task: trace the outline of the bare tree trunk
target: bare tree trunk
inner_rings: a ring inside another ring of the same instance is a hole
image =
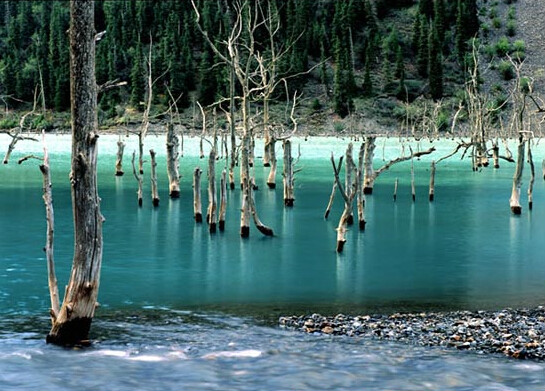
[[[138,187],[137,192],[137,194],[138,204],[140,208],[143,204],[143,181],[142,174],[138,172],[137,171],[135,163],[135,157],[136,153],[137,152],[133,151],[131,163],[132,163],[133,174],[137,182]]]
[[[355,192],[356,185],[353,180],[353,174],[356,168],[354,163],[353,156],[353,144],[350,142],[347,147],[346,153],[345,180],[345,190],[349,199],[350,197],[354,198],[353,192]],[[346,223],[349,225],[352,225],[354,221],[353,212],[352,208],[347,211]]]
[[[365,216],[365,195],[363,190],[364,162],[365,143],[362,143],[358,155],[358,163],[356,173],[356,189],[358,217],[359,229],[363,231],[366,225]]]
[[[230,76],[230,129],[231,151],[229,170],[229,185],[231,190],[235,190],[235,168],[237,160],[236,141],[236,135],[235,112],[235,75],[234,64],[231,63]],[[231,62],[233,61],[231,58]]]
[[[291,150],[291,144],[290,140],[284,140],[283,144],[284,150],[283,167],[284,201],[285,206],[289,207],[293,207],[294,203],[294,179],[293,160]]]
[[[242,139],[241,156],[241,178],[240,176],[242,191],[241,220],[240,223],[240,235],[244,238],[249,237],[250,217],[250,208],[251,186],[249,178],[249,164],[248,159],[249,139],[248,135],[244,134]]]
[[[326,210],[324,215],[324,219],[327,219],[330,213],[334,200],[335,195],[337,188],[337,183],[338,182],[334,181],[329,199],[328,206],[327,204]]]
[[[124,172],[122,166],[123,155],[125,146],[125,144],[122,140],[120,135],[118,142],[117,143],[118,148],[117,153],[115,167],[115,176],[123,176]]]
[[[151,183],[152,203],[154,207],[160,206],[159,205],[159,201],[160,201],[158,192],[157,177],[157,171],[156,169],[157,165],[156,158],[156,154],[154,150],[150,148],[149,154],[150,152],[151,162],[151,176],[150,174]]]
[[[269,138],[267,150],[268,150],[268,165],[270,168],[269,174],[267,180],[267,186],[271,189],[276,189],[276,182],[277,162],[275,146],[276,140],[275,136],[270,136]]]
[[[535,168],[532,154],[531,145],[531,140],[528,141],[528,146],[527,157],[530,168],[530,178],[528,188],[528,204],[529,210],[532,210],[533,206],[533,187],[535,180]]]
[[[86,0],[71,0],[70,5],[70,78],[72,145],[71,183],[72,189],[72,201],[74,216],[74,256],[71,274],[62,305],[47,338],[47,342],[63,345],[88,344],[90,328],[97,304],[102,256],[102,229],[103,217],[100,211],[100,200],[97,190],[97,120],[97,97],[95,73],[95,48],[94,1]]]
[[[167,139],[166,143],[167,157],[167,171],[169,182],[169,196],[172,198],[180,198],[180,185],[179,162],[179,138],[175,131],[173,124],[169,123],[167,126]]]
[[[398,178],[395,179],[394,188],[393,197],[394,203],[397,199],[398,182]]]
[[[512,213],[516,215],[520,215],[522,211],[522,208],[520,204],[520,191],[522,183],[522,177],[524,162],[524,147],[525,142],[522,134],[519,138],[518,152],[515,171],[513,181],[512,191],[510,199],[510,206]]]
[[[202,172],[200,168],[196,167],[194,171],[193,180],[194,205],[194,218],[196,223],[202,223],[202,212],[201,189],[201,176]]]
[[[411,185],[412,199],[414,203],[416,198],[415,187],[414,168],[414,159],[411,159]]]
[[[335,163],[334,158],[332,153],[331,160],[333,167],[336,182],[340,192],[345,202],[345,206],[337,227],[337,234],[336,251],[339,253],[343,252],[344,246],[346,242],[346,238],[345,236],[347,228],[347,220],[352,208],[353,199],[356,192],[352,190],[351,193],[351,197],[349,197],[347,193],[343,187],[339,177],[342,164],[342,155],[337,166]]]
[[[225,225],[225,221],[227,205],[227,195],[226,197],[227,189],[227,172],[225,168],[222,172],[220,183],[220,195],[219,220],[219,230],[224,232]]]
[[[216,182],[215,175],[216,153],[216,146],[214,145],[210,152],[209,156],[208,171],[208,200],[209,202],[207,210],[207,221],[209,225],[209,233],[216,233],[217,223],[217,203]]]
[[[363,187],[364,194],[372,194],[374,185],[375,177],[375,172],[373,166],[373,162],[376,137],[372,136],[366,136],[365,139],[364,164],[364,189]]]
[[[494,168],[496,169],[500,168],[499,159],[499,145],[498,147],[497,143],[494,143],[492,148],[493,160]]]
[[[434,160],[431,163],[430,174],[429,193],[429,200],[430,202],[434,201],[435,183],[436,164]]]
[[[43,178],[43,199],[45,204],[47,229],[46,242],[44,249],[46,256],[48,275],[48,283],[51,303],[50,314],[52,325],[54,325],[60,310],[60,302],[58,290],[58,286],[55,269],[54,258],[54,214],[51,179],[50,172],[48,152],[44,142],[44,157],[43,162],[40,166]]]

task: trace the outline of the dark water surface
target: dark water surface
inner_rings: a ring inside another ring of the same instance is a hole
[[[162,137],[148,137],[146,146],[159,152],[160,207],[152,208],[147,176],[143,208],[136,206],[136,183],[131,173],[130,158],[136,140],[127,140],[124,178],[114,178],[115,136],[100,138],[99,177],[104,224],[104,259],[97,317],[92,330],[95,345],[86,351],[69,351],[46,345],[48,296],[44,254],[45,224],[40,174],[35,160],[18,167],[16,158],[28,153],[41,153],[39,143],[21,142],[9,165],[0,167],[0,373],[0,389],[105,389],[112,390],[227,389],[270,390],[351,389],[524,390],[545,388],[545,365],[442,350],[351,339],[300,335],[273,327],[279,315],[296,313],[383,312],[412,310],[495,309],[545,304],[545,183],[538,171],[534,193],[534,210],[529,213],[524,194],[522,216],[510,216],[508,203],[514,166],[502,162],[502,169],[472,173],[468,162],[455,157],[438,165],[435,203],[427,201],[430,156],[416,162],[417,198],[413,204],[410,194],[410,162],[403,163],[382,174],[366,204],[367,228],[363,234],[351,228],[343,255],[335,254],[335,230],[342,207],[339,195],[328,222],[322,218],[333,180],[329,156],[332,150],[339,157],[348,140],[309,139],[301,142],[301,172],[297,174],[295,208],[283,208],[280,174],[276,192],[265,188],[266,171],[258,164],[255,171],[260,190],[255,194],[261,219],[275,230],[275,238],[265,238],[252,228],[250,240],[240,240],[238,228],[239,191],[229,192],[229,206],[226,232],[209,235],[206,225],[195,225],[192,215],[191,171],[197,164],[206,172],[207,161],[198,159],[198,142],[186,139],[185,156],[181,159],[182,193],[180,200],[168,200]],[[55,251],[60,291],[68,279],[73,244],[69,185],[69,138],[59,136],[47,138],[52,161],[56,225]],[[374,166],[400,154],[399,139],[379,140]],[[455,144],[441,142],[435,159],[448,153]],[[394,178],[399,178],[398,201],[392,202]],[[543,157],[540,144],[533,150],[538,168]],[[203,173],[203,205],[206,209],[206,179]],[[8,140],[0,137],[0,150],[5,150]],[[529,173],[526,169],[523,191],[525,195]]]

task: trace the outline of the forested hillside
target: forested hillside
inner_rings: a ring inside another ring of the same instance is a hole
[[[303,91],[313,110],[327,110],[342,117],[382,100],[378,113],[389,114],[405,102],[420,98],[435,100],[456,95],[463,86],[471,46],[469,42],[479,31],[477,0],[319,0],[260,0],[251,3],[252,12],[273,20],[280,26],[273,43],[277,51],[285,53],[277,63],[278,78],[288,77],[289,91]],[[125,116],[127,110],[142,111],[147,92],[146,75],[151,67],[154,88],[154,104],[165,108],[170,97],[176,98],[179,109],[187,108],[196,100],[204,106],[229,95],[229,79],[228,69],[206,43],[196,25],[195,12],[190,1],[140,1],[96,1],[95,19],[98,36],[96,73],[99,86],[113,81],[126,82],[125,86],[105,90],[99,97],[102,120]],[[4,1],[0,2],[0,96],[5,109],[16,109],[34,102],[56,112],[69,109],[68,28],[69,17],[67,1]],[[231,31],[236,13],[233,0],[197,0],[196,4],[201,16],[201,25],[213,42],[223,42]],[[270,53],[270,36],[264,26],[259,26],[254,35],[256,48],[266,56]],[[275,92],[274,99],[283,101],[286,90],[282,87]]]

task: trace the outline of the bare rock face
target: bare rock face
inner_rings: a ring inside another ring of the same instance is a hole
[[[517,13],[516,17],[517,23],[517,27],[515,39],[520,39],[524,41],[526,45],[526,51],[525,68],[529,76],[535,78],[534,88],[538,94],[545,94],[545,45],[543,45],[543,32],[545,29],[545,2],[533,0],[519,0],[513,4],[516,8]]]

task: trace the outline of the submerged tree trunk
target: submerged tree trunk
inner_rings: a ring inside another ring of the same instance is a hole
[[[327,204],[326,210],[323,218],[327,220],[331,210],[334,200],[335,195],[337,188],[337,183],[335,179],[334,181],[329,199],[328,206]]]
[[[209,225],[209,233],[216,233],[217,223],[217,205],[216,182],[215,175],[216,153],[216,146],[214,145],[210,152],[209,156],[208,171],[208,200],[209,202],[207,210],[207,221]]]
[[[225,226],[225,221],[227,205],[227,173],[226,169],[224,169],[221,176],[220,183],[220,198],[219,217],[218,215],[219,223],[219,230],[224,232]]]
[[[173,124],[169,123],[167,126],[167,140],[166,144],[167,154],[167,171],[169,183],[169,196],[172,198],[180,198],[180,185],[179,162],[179,138],[175,131]]]
[[[133,174],[135,178],[137,181],[137,198],[139,207],[143,206],[143,179],[142,174],[138,173],[136,168],[135,159],[136,153],[137,152],[133,151],[131,163],[132,163]]]
[[[529,210],[532,210],[533,206],[533,187],[535,180],[535,166],[533,160],[532,152],[531,147],[531,141],[528,141],[528,146],[527,157],[530,168],[530,176],[528,188],[528,204]]]
[[[524,162],[524,152],[525,142],[522,134],[519,138],[518,152],[515,171],[513,179],[512,193],[510,199],[510,206],[512,213],[516,215],[520,215],[522,211],[522,208],[520,204],[520,193],[522,182],[522,177]]]
[[[115,176],[123,176],[124,174],[123,168],[122,165],[123,156],[125,145],[120,136],[118,141],[117,144],[118,148],[117,153],[115,167]]]
[[[354,163],[353,156],[353,144],[350,142],[347,147],[346,153],[345,180],[345,190],[348,197],[354,198],[354,195],[351,193],[354,193],[357,185],[355,185],[353,178],[353,174],[356,168]],[[354,221],[353,212],[352,208],[347,211],[346,223],[349,225],[352,225]]]
[[[397,199],[398,181],[398,178],[396,178],[394,184],[393,201],[395,202]]]
[[[160,200],[159,198],[157,180],[157,171],[156,169],[157,165],[156,158],[156,154],[154,150],[150,148],[149,154],[150,152],[151,162],[151,172],[150,177],[151,183],[152,203],[154,207],[160,206],[159,205]]]
[[[414,203],[416,199],[415,187],[415,183],[414,168],[414,159],[411,159],[411,187],[412,199]]]
[[[364,164],[364,189],[363,187],[364,194],[372,194],[374,185],[375,177],[375,172],[373,166],[373,162],[376,137],[372,136],[366,136],[365,139]]]
[[[97,110],[97,97],[95,73],[95,47],[94,2],[87,0],[71,0],[70,5],[70,82],[72,143],[72,154],[70,179],[74,220],[74,255],[71,274],[62,305],[47,338],[47,342],[63,345],[88,344],[90,328],[97,304],[102,256],[102,227],[103,217],[100,211],[100,200],[97,190]]]
[[[436,164],[434,160],[431,163],[430,174],[429,193],[429,200],[430,202],[434,201],[435,186],[435,182]]]
[[[500,167],[499,160],[499,147],[496,142],[493,145],[492,152],[494,168],[497,169],[501,168]]]
[[[276,189],[276,182],[277,162],[275,146],[276,140],[275,136],[271,136],[268,142],[268,146],[266,149],[268,152],[268,165],[263,164],[270,167],[270,168],[267,180],[267,186],[271,189]]]
[[[294,180],[293,159],[291,149],[291,144],[290,140],[284,140],[283,145],[284,149],[283,168],[283,178],[284,190],[283,194],[284,198],[284,205],[288,207],[293,207],[295,198],[294,197]]]
[[[194,218],[196,223],[202,223],[202,212],[201,189],[201,180],[200,180],[202,172],[200,168],[196,167],[194,171],[193,180],[194,205]]]
[[[366,144],[362,143],[358,155],[358,164],[356,174],[356,189],[358,217],[359,229],[363,231],[366,225],[365,214],[365,195],[363,189],[363,180],[364,172],[363,168],[364,164],[364,157],[365,145]]]

